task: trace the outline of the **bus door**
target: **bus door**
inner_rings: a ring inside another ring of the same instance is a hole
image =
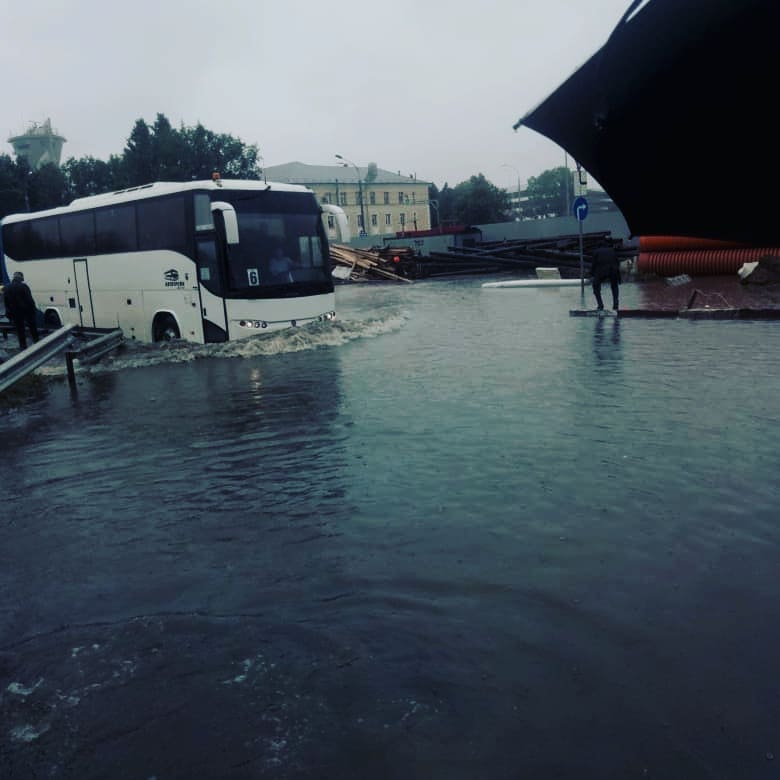
[[[216,238],[213,234],[197,237],[197,260],[202,322],[205,342],[222,342],[228,339],[228,329],[225,302],[222,296],[223,287],[222,268]]]
[[[79,259],[74,259],[74,274],[76,285],[76,289],[77,303],[79,311],[80,323],[82,327],[95,327],[95,322],[88,268],[86,257]]]

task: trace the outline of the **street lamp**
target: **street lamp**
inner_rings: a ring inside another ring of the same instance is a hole
[[[517,176],[517,194],[516,215],[519,219],[520,213],[520,202],[521,198],[520,179],[520,174],[518,170],[515,166],[505,163],[501,166],[510,168],[514,170]]]
[[[439,233],[441,233],[442,229],[440,217],[439,212],[439,203],[437,199],[432,199],[428,201],[429,205],[435,209],[436,213],[436,218],[437,226],[439,229]]]
[[[359,168],[355,163],[339,154],[335,154],[335,158],[342,160],[342,165],[346,167],[351,164],[355,169],[358,177],[359,199],[360,204],[361,226],[360,235],[365,236],[367,232],[364,211],[362,184],[362,179]]]

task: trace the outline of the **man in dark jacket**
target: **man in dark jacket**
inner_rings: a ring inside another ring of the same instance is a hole
[[[26,350],[27,344],[25,325],[29,327],[34,342],[39,341],[39,336],[36,321],[37,312],[34,300],[22,273],[17,271],[13,274],[13,278],[10,284],[4,288],[4,301],[7,316],[15,326],[20,348]]]
[[[596,299],[598,310],[603,310],[604,306],[601,294],[601,286],[604,281],[609,281],[611,288],[613,304],[613,308],[617,313],[619,301],[619,285],[621,280],[620,275],[619,259],[612,243],[604,242],[593,251],[591,261],[591,277],[593,292]]]

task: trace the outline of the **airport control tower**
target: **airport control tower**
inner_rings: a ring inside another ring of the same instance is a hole
[[[52,129],[50,119],[46,119],[42,124],[33,123],[26,133],[9,138],[7,142],[11,143],[17,156],[26,158],[31,169],[35,170],[47,163],[53,163],[59,167],[63,143],[67,140]]]

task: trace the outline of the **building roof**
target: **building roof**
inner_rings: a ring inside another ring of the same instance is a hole
[[[358,176],[353,165],[311,165],[299,162],[291,162],[284,164],[265,167],[264,174],[268,180],[300,184],[326,184],[333,183],[337,180],[344,183],[358,183]],[[402,184],[407,183],[428,185],[429,182],[417,179],[413,176],[404,176],[377,167],[375,179],[367,183],[376,184]],[[366,184],[367,167],[359,167],[361,181]]]
[[[552,139],[583,165],[613,198],[634,235],[682,235],[775,245],[779,236],[776,200],[778,159],[776,126],[770,114],[774,84],[778,73],[777,40],[780,5],[776,0],[652,0],[643,6],[641,0],[634,0],[605,45],[540,105],[521,118],[514,127],[524,125]]]

